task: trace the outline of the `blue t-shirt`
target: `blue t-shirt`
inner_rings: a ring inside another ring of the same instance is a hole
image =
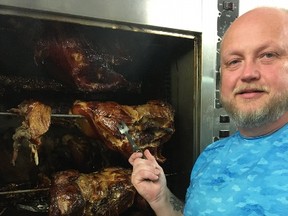
[[[191,174],[191,181],[186,196],[186,204],[184,210],[184,216],[252,216],[288,216],[288,124],[273,133],[264,136],[249,138],[242,137],[238,131],[231,136],[213,143],[206,148],[196,161]]]

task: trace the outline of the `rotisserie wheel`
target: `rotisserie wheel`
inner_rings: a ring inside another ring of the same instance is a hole
[[[31,150],[34,157],[35,164],[38,165],[39,161],[37,149],[41,143],[41,136],[48,131],[51,121],[51,107],[38,101],[28,100],[23,102],[17,107],[19,108],[14,108],[10,109],[10,111],[18,114],[24,116],[24,120],[21,126],[17,128],[13,137],[14,142],[13,145],[14,150],[13,153],[12,164],[15,165],[18,153],[18,150],[21,145],[27,144]]]
[[[139,90],[140,86],[139,84],[129,82],[123,75],[115,71],[113,66],[122,64],[131,60],[130,56],[125,54],[125,52],[114,42],[116,44],[110,44],[105,47],[106,42],[100,42],[96,45],[93,45],[85,39],[83,35],[75,35],[71,36],[64,30],[55,29],[54,34],[49,37],[39,40],[36,46],[34,56],[36,64],[44,66],[51,75],[67,84],[71,84],[79,90],[89,92],[99,92],[116,91],[120,89]],[[109,52],[106,50],[112,47],[114,48]]]
[[[52,185],[50,194],[51,198],[51,202],[49,212],[49,216],[57,216],[62,215],[69,216],[73,215],[100,216],[116,216],[128,209],[133,204],[136,193],[136,191],[131,182],[131,170],[118,167],[110,167],[97,172],[86,174],[80,173],[74,170],[64,171],[56,173],[52,181]]]
[[[148,148],[159,162],[164,162],[165,158],[161,155],[162,144],[168,141],[174,132],[174,111],[170,104],[160,101],[154,100],[142,105],[133,106],[121,105],[115,102],[90,102],[76,101],[71,109],[71,114],[79,114],[85,116],[85,119],[80,119],[78,122],[79,127],[87,136],[101,139],[106,145],[110,149],[118,151],[128,158],[133,152],[133,150],[126,136],[120,133],[117,127],[118,124],[122,121],[128,126],[130,134],[140,149],[143,150]]]

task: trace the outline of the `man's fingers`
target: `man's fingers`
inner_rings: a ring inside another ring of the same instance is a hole
[[[134,152],[130,157],[128,160],[131,165],[133,166],[134,162],[137,158],[141,158],[143,155],[143,153],[141,152]]]
[[[154,161],[156,161],[155,157],[152,155],[148,149],[147,148],[144,152],[145,157],[149,160]]]
[[[155,181],[159,179],[159,175],[158,171],[155,172],[156,169],[153,170],[149,169],[144,169],[146,170],[141,170],[137,172],[133,172],[132,175],[132,181],[136,182],[137,183],[144,181]]]

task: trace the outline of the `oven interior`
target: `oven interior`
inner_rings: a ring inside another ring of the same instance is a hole
[[[132,105],[143,104],[150,100],[163,100],[171,104],[175,110],[175,132],[172,137],[163,147],[163,154],[166,158],[166,162],[162,165],[167,175],[167,182],[170,189],[183,201],[188,184],[191,168],[198,153],[199,112],[200,44],[201,36],[195,33],[186,32],[175,37],[171,29],[171,35],[139,31],[116,29],[51,20],[0,14],[0,141],[0,215],[24,215],[41,214],[46,215],[49,204],[49,180],[55,172],[70,169],[76,169],[84,173],[92,172],[108,166],[115,166],[130,167],[126,159],[114,152],[104,148],[101,142],[84,136],[74,124],[75,119],[68,116],[69,110],[74,101],[78,100],[89,101],[114,101],[121,104]],[[35,63],[35,44],[42,38],[60,30],[76,37],[83,37],[94,47],[99,47],[110,51],[116,48],[121,51],[120,55],[130,56],[131,60],[123,65],[115,66],[114,70],[122,75],[129,81],[142,84],[140,89],[131,91],[124,89],[111,92],[86,92],[80,91],[52,77],[41,67]],[[52,123],[48,131],[42,138],[42,144],[39,153],[39,163],[37,167],[31,158],[30,151],[24,147],[20,149],[16,165],[11,164],[13,145],[12,135],[23,120],[20,116],[9,114],[9,109],[17,107],[22,101],[31,99],[40,100],[50,105],[54,114],[62,114],[61,117],[52,118]],[[77,153],[64,137],[74,140],[81,139],[81,155],[77,155]],[[130,215],[142,215],[137,211],[131,211]],[[128,215],[127,211],[124,215]]]

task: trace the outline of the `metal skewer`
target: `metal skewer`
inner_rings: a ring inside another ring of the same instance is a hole
[[[51,117],[54,118],[83,118],[85,117],[81,115],[65,114],[51,114]],[[21,116],[15,113],[5,112],[4,112],[0,112],[0,116]]]
[[[36,189],[28,189],[20,190],[8,191],[0,192],[0,195],[7,195],[18,194],[27,193],[38,192],[49,191],[49,188],[40,188]]]

